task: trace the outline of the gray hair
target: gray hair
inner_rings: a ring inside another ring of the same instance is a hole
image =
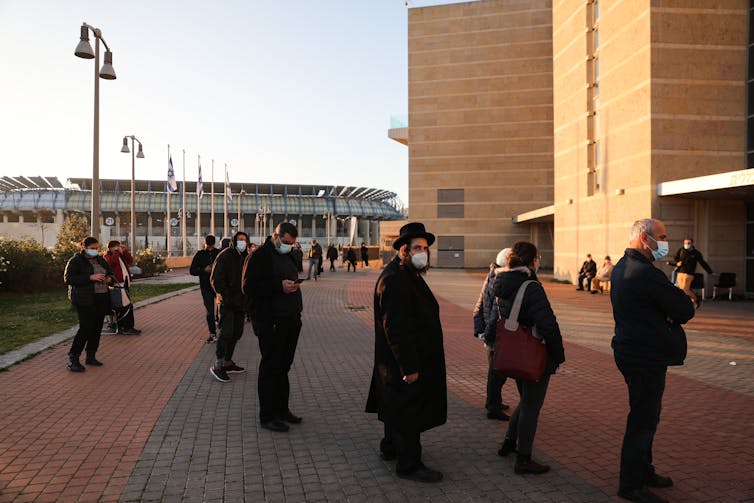
[[[631,229],[629,241],[633,241],[639,238],[644,231],[651,236],[657,219],[647,218],[635,221]]]

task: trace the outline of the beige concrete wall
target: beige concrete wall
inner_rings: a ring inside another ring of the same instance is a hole
[[[409,17],[409,219],[423,221],[428,229],[439,237],[464,235],[464,267],[486,267],[501,248],[519,239],[531,239],[529,226],[514,225],[511,220],[514,215],[552,204],[552,13],[550,0],[485,0],[475,2],[410,9]],[[437,189],[464,189],[464,218],[438,218]],[[438,254],[435,250],[432,263],[436,266]]]
[[[57,234],[60,228],[60,224],[54,223],[20,222],[12,222],[0,223],[0,237],[7,239],[12,239],[33,240],[44,245],[46,247],[50,247],[54,246],[57,238]]]

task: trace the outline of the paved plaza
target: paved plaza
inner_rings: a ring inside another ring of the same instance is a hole
[[[98,353],[105,365],[77,375],[66,370],[68,343],[62,343],[0,373],[0,502],[151,502],[456,501],[616,501],[620,445],[628,407],[626,389],[609,350],[612,327],[609,295],[585,295],[569,285],[544,282],[564,334],[567,361],[552,379],[535,440],[535,456],[553,466],[552,472],[538,476],[515,476],[512,460],[495,455],[508,423],[486,420],[483,406],[487,364],[481,342],[472,338],[471,312],[485,273],[432,269],[427,278],[441,305],[448,375],[449,422],[422,435],[424,463],[445,473],[445,481],[430,486],[396,478],[393,463],[380,460],[378,446],[383,429],[375,416],[363,413],[371,373],[373,352],[372,291],[379,269],[360,269],[355,274],[340,270],[304,284],[304,323],[291,378],[291,409],[305,420],[283,435],[259,428],[256,384],[259,350],[249,324],[233,359],[249,370],[223,385],[209,375],[215,345],[207,345],[200,293],[194,290],[136,310],[136,320],[145,333],[139,337],[104,336]],[[689,355],[685,366],[670,370],[655,451],[657,470],[674,478],[675,487],[658,491],[672,501],[754,501],[754,303],[725,301],[706,302],[688,327]],[[512,382],[503,387],[504,400],[514,405],[518,399]]]

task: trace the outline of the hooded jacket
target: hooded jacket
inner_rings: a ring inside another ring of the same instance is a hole
[[[222,295],[222,305],[227,308],[235,310],[243,310],[245,301],[241,286],[244,262],[248,252],[241,253],[236,250],[234,241],[230,247],[226,248],[220,252],[214,262],[210,278],[211,284],[216,293]]]
[[[494,290],[494,283],[497,275],[508,269],[504,267],[499,267],[493,263],[490,267],[488,275],[483,285],[473,312],[474,332],[474,336],[478,337],[480,333],[485,344],[490,346],[494,346],[496,335],[496,327],[499,314],[497,301]]]

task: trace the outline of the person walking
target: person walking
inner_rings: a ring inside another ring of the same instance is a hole
[[[313,239],[308,254],[309,262],[308,275],[308,279],[312,279],[312,269],[314,269],[314,276],[315,281],[317,280],[320,272],[323,251],[321,246],[317,243],[316,239]]]
[[[260,423],[263,428],[277,432],[287,432],[290,424],[302,423],[302,418],[292,413],[289,406],[290,389],[289,372],[293,363],[298,340],[302,326],[301,317],[303,306],[297,270],[290,253],[298,235],[297,227],[289,222],[281,222],[265,242],[245,263],[243,273],[243,287],[248,299],[247,308],[250,314],[254,331],[258,339],[261,356],[258,377],[258,389],[260,409]]]
[[[201,293],[205,310],[206,321],[208,329],[208,336],[206,343],[213,343],[217,341],[217,330],[215,312],[215,303],[216,295],[210,281],[210,277],[214,261],[220,252],[216,247],[216,238],[212,235],[206,235],[204,242],[204,249],[197,251],[192,260],[189,271],[191,275],[199,277]]]
[[[64,273],[64,281],[68,288],[68,296],[78,315],[79,327],[73,339],[69,352],[69,363],[67,368],[74,372],[85,372],[85,367],[81,365],[79,360],[82,350],[86,349],[86,357],[85,364],[93,366],[101,366],[102,362],[95,357],[99,347],[102,326],[105,315],[109,313],[110,307],[110,294],[108,286],[116,280],[111,268],[107,261],[99,255],[99,241],[93,237],[87,237],[81,243],[81,251],[77,253],[68,261]]]
[[[498,454],[504,457],[515,451],[517,456],[513,471],[517,474],[541,474],[549,471],[550,467],[532,459],[533,445],[540,411],[545,399],[550,377],[565,360],[564,348],[559,326],[544,289],[537,279],[536,273],[541,261],[535,245],[529,242],[521,241],[514,244],[508,260],[508,269],[496,277],[494,288],[497,297],[501,317],[506,318],[510,315],[516,295],[524,282],[530,280],[535,282],[526,285],[518,319],[519,323],[536,329],[537,336],[544,341],[546,349],[546,364],[543,376],[537,381],[515,380],[520,397],[520,402],[511,416],[507,432]]]
[[[673,486],[672,478],[657,474],[653,465],[653,441],[659,421],[668,365],[682,364],[686,351],[686,341],[682,326],[694,316],[695,312],[691,299],[681,290],[675,287],[653,263],[667,256],[668,246],[665,225],[659,220],[648,218],[636,221],[631,228],[629,246],[614,268],[611,277],[611,299],[615,324],[615,334],[612,341],[615,362],[627,385],[630,411],[628,415],[621,451],[619,488],[618,495],[626,500],[652,503],[668,501],[651,491],[647,487],[663,488]]]
[[[296,265],[297,271],[302,274],[303,271],[303,255],[304,255],[299,242],[296,242],[290,253],[293,260]]]
[[[435,240],[435,236],[427,231],[422,223],[412,222],[403,226],[393,246],[399,253],[383,270],[374,288],[374,308],[375,340],[374,365],[366,408],[367,413],[377,413],[378,419],[384,423],[384,437],[380,444],[381,457],[386,460],[397,459],[396,473],[398,477],[423,482],[437,482],[443,479],[442,473],[425,466],[421,459],[420,433],[445,423],[447,419],[447,391],[443,336],[438,303],[422,276],[427,272],[429,264],[429,247]]]
[[[362,242],[360,250],[361,252],[361,258],[363,263],[363,267],[365,267],[365,268],[369,266],[369,258],[368,249],[365,243]]]
[[[338,259],[338,251],[336,247],[331,243],[328,247],[326,254],[326,258],[330,261],[330,265],[329,272],[335,272],[336,270],[334,265],[334,261]]]
[[[702,253],[695,247],[693,238],[688,237],[684,239],[683,246],[677,251],[673,259],[669,264],[675,266],[676,278],[678,286],[686,295],[690,297],[696,308],[698,308],[700,304],[699,300],[696,295],[691,289],[692,284],[695,276],[697,264],[700,264],[708,274],[712,274],[713,272],[710,266],[704,259]]]
[[[248,236],[244,231],[238,231],[233,235],[231,245],[217,255],[209,278],[219,304],[220,322],[220,333],[216,347],[216,362],[210,369],[210,373],[221,382],[230,382],[229,373],[238,373],[245,372],[245,368],[237,365],[232,359],[235,347],[242,336],[245,318],[244,308],[246,304],[242,290],[242,273],[245,260],[247,256]]]
[[[591,254],[587,254],[587,259],[582,265],[581,269],[579,270],[578,283],[577,291],[584,291],[584,280],[586,280],[586,291],[590,291],[591,285],[592,280],[596,274],[597,270],[596,262],[592,258]]]
[[[487,418],[505,421],[511,419],[504,411],[510,407],[502,401],[502,388],[507,380],[506,376],[494,372],[493,366],[496,329],[497,322],[499,318],[499,311],[497,301],[494,292],[494,284],[496,277],[507,269],[507,259],[511,252],[511,248],[505,248],[498,253],[495,261],[490,266],[488,275],[484,282],[473,312],[473,319],[475,336],[483,341],[488,362],[488,366],[485,407],[487,412]]]
[[[352,267],[354,272],[356,272],[357,259],[355,251],[353,247],[349,245],[346,255],[346,259],[348,263],[347,272],[350,272]]]

